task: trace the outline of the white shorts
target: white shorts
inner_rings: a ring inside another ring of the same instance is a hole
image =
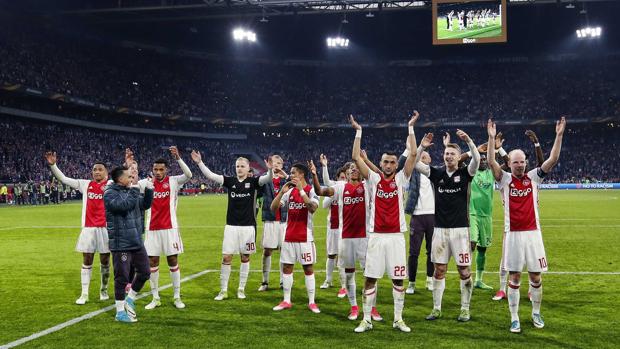
[[[327,254],[330,255],[337,255],[339,250],[340,233],[340,229],[332,229],[328,228],[327,231],[326,243],[327,245]]]
[[[76,251],[84,253],[110,253],[109,246],[109,240],[108,235],[107,228],[101,227],[85,227],[81,230],[76,246]]]
[[[533,231],[520,231],[514,232],[510,231],[505,234],[502,261],[503,259],[503,266],[506,270],[514,272],[521,272],[525,264],[529,272],[543,272],[547,271],[547,261],[541,231],[537,230]]]
[[[298,262],[302,265],[313,265],[316,261],[316,250],[314,242],[288,242],[284,241],[282,245],[281,253],[280,258],[280,262],[284,264],[294,264]]]
[[[146,230],[144,245],[147,252],[148,256],[161,256],[162,254],[166,256],[177,255],[183,253],[183,243],[178,229],[151,230]]]
[[[254,226],[237,226],[225,225],[223,242],[222,247],[222,254],[226,254],[230,255],[235,254],[253,254],[256,252],[255,233]]]
[[[263,227],[262,248],[276,249],[281,246],[284,239],[286,228],[286,224],[278,221],[265,221]]]
[[[455,259],[456,264],[459,266],[470,266],[472,257],[471,253],[469,228],[442,228],[434,227],[431,252],[431,262],[439,264],[448,264],[451,256]]]
[[[365,269],[366,255],[368,244],[368,238],[345,238],[340,240],[339,244],[338,259],[338,267],[348,269],[352,269],[356,267],[356,262],[360,262],[359,263],[362,269]]]
[[[385,272],[391,280],[401,280],[407,278],[407,272],[406,267],[407,263],[406,250],[406,246],[404,234],[400,233],[370,233],[368,239],[365,268],[364,276],[377,279],[382,278]]]

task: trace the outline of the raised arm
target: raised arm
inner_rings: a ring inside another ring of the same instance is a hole
[[[313,162],[312,160],[308,162],[309,168],[312,174],[312,182],[315,193],[319,196],[332,196],[334,192],[333,188],[329,187],[321,187],[318,177],[316,167]],[[325,168],[326,166],[322,167]]]
[[[561,117],[561,119],[556,122],[556,135],[555,140],[548,159],[540,166],[541,170],[546,173],[549,173],[557,163],[559,159],[559,155],[560,155],[563,136],[565,130],[566,122],[565,117]]]
[[[430,166],[420,161],[422,152],[429,148],[429,147],[433,145],[432,141],[433,139],[433,133],[428,133],[424,135],[424,136],[419,146],[416,151],[416,159],[415,170],[429,178],[430,174]]]
[[[537,163],[537,167],[541,167],[544,161],[544,156],[543,151],[540,144],[537,136],[534,131],[530,130],[526,130],[525,134],[530,140],[534,145]]]
[[[265,165],[266,165],[268,169],[267,173],[262,176],[260,176],[258,182],[261,186],[266,184],[273,180],[273,169],[269,161],[265,160]]]
[[[178,183],[181,185],[187,182],[192,178],[192,174],[189,168],[181,158],[177,147],[172,145],[169,149],[169,150],[172,156],[177,162],[179,165],[183,173],[182,175],[176,176],[177,178]]]
[[[216,174],[211,171],[202,161],[200,152],[193,150],[191,154],[192,159],[199,167],[201,171],[206,178],[217,183],[217,184],[222,185],[224,182],[224,177],[221,175]]]
[[[368,158],[366,151],[362,149],[360,153],[360,155],[362,158],[364,162],[369,168],[372,171],[376,173],[380,173],[380,169],[373,163]],[[406,158],[406,154],[405,156],[405,159],[403,159],[403,165],[404,167],[404,162]],[[401,168],[400,163],[400,158],[399,161],[399,168]]]
[[[327,164],[328,166],[328,161],[325,155],[324,154],[320,154],[320,161],[322,168],[322,177],[324,185],[329,186],[333,186],[337,183],[336,182],[331,180],[329,174]],[[319,195],[318,192],[317,190],[317,194]]]
[[[408,123],[408,136],[407,143],[409,149],[417,149],[417,145],[415,137],[414,129],[415,123],[419,117],[419,112],[414,110],[413,114]],[[405,177],[409,178],[413,172],[416,162],[417,152],[415,153],[409,152],[403,168],[404,173]]]
[[[491,170],[496,181],[499,182],[502,178],[502,170],[500,166],[497,162],[495,158],[495,147],[487,147],[487,159],[488,165]],[[492,143],[495,138],[496,134],[496,124],[489,118],[487,125],[488,141]]]
[[[368,179],[369,175],[369,171],[370,171],[368,167],[361,157],[361,147],[362,127],[357,123],[352,115],[350,115],[350,121],[352,126],[356,131],[356,133],[353,145],[352,156],[353,161],[355,162],[361,174],[364,179]]]
[[[79,181],[76,179],[66,177],[62,172],[56,165],[57,161],[57,157],[56,152],[46,152],[44,156],[49,166],[51,171],[56,178],[62,183],[71,187],[74,189],[79,189]]]
[[[471,138],[463,131],[457,128],[457,136],[462,140],[466,142],[472,155],[472,159],[468,165],[468,173],[473,177],[476,173],[478,169],[480,162],[480,155],[476,146]],[[489,144],[493,144],[492,140]]]

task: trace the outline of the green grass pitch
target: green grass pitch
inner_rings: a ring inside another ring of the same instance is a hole
[[[368,333],[356,334],[352,331],[358,323],[347,320],[348,300],[336,298],[337,288],[319,290],[325,274],[317,271],[317,302],[322,310],[322,314],[312,314],[305,305],[307,300],[300,266],[296,267],[292,310],[276,313],[270,309],[282,299],[280,289],[259,293],[261,259],[259,254],[253,256],[246,300],[239,300],[229,291],[231,298],[223,302],[212,301],[219,288],[219,271],[226,200],[224,196],[183,197],[178,204],[178,211],[186,252],[179,257],[183,277],[208,269],[213,271],[182,284],[182,294],[188,308],[180,310],[173,308],[170,289],[161,292],[163,306],[153,311],[143,310],[149,298],[138,300],[139,323],[123,324],[114,321],[112,310],[22,345],[26,348],[116,348],[120,347],[171,348],[181,347],[226,348],[250,347],[255,348],[403,348],[407,347],[460,348],[550,348],[617,347],[620,338],[618,308],[620,285],[620,255],[617,251],[620,241],[620,191],[541,191],[540,199],[543,234],[551,273],[544,275],[544,296],[542,308],[547,327],[536,330],[528,319],[531,308],[526,295],[527,286],[522,287],[521,314],[523,333],[516,335],[508,332],[510,318],[506,301],[496,302],[490,300],[495,291],[475,290],[472,299],[472,320],[468,323],[457,323],[460,302],[459,283],[456,273],[449,274],[443,303],[443,318],[432,323],[423,320],[432,308],[432,294],[424,288],[424,272],[419,273],[416,295],[406,295],[404,318],[412,328],[412,333],[406,334],[391,329],[392,297],[389,283],[385,279],[380,282],[378,308],[386,320]],[[89,303],[82,307],[73,302],[79,296],[81,255],[74,250],[79,228],[81,204],[70,203],[57,206],[33,207],[0,207],[0,312],[2,319],[0,330],[0,346],[112,304],[112,300],[104,302],[98,300],[99,274],[98,261],[94,264]],[[485,281],[497,289],[498,283],[497,271],[501,246],[501,210],[496,194],[494,246],[490,247]],[[317,270],[323,270],[325,258],[325,211],[321,208],[315,218],[318,256]],[[235,258],[229,289],[235,290],[238,279],[239,259]],[[169,284],[170,278],[163,266],[160,285]],[[277,273],[272,273],[271,282],[277,284]],[[363,279],[358,274],[358,291]],[[590,272],[609,272],[609,274],[587,274]],[[263,227],[259,224],[259,243]],[[277,256],[272,266],[277,269]],[[448,269],[455,271],[453,263]]]
[[[499,16],[493,20],[485,27],[480,27],[476,26],[473,28],[466,29],[462,31],[459,30],[458,19],[452,19],[453,31],[449,31],[446,27],[446,22],[445,18],[441,18],[437,19],[437,37],[439,40],[448,39],[477,38],[495,37],[501,35],[501,21]]]

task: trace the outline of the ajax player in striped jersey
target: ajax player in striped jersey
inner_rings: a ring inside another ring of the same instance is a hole
[[[320,287],[322,290],[332,286],[333,273],[338,258],[339,244],[341,240],[341,227],[339,223],[338,207],[338,203],[330,197],[326,197],[323,201],[323,208],[331,210],[327,216],[327,230],[326,243],[328,258],[326,262],[326,280]],[[345,183],[347,180],[345,167],[338,169],[335,182],[330,179],[327,167],[328,162],[327,158],[324,154],[320,154],[320,162],[322,166],[322,173],[323,181],[326,186],[332,187],[339,183]],[[339,298],[343,298],[347,295],[345,275],[343,270],[339,268],[341,287],[337,295]]]
[[[542,284],[541,273],[547,271],[547,262],[540,226],[538,204],[538,187],[544,178],[558,163],[566,121],[563,116],[556,124],[556,137],[548,159],[544,161],[541,166],[526,172],[527,161],[524,152],[519,149],[512,150],[509,154],[509,162],[510,172],[503,171],[495,159],[495,147],[489,147],[487,154],[488,162],[500,189],[504,204],[504,227],[505,233],[502,260],[505,268],[509,273],[509,286],[507,294],[511,316],[511,322],[510,331],[516,333],[522,332],[518,313],[520,293],[521,272],[525,264],[528,270],[532,305],[532,323],[537,328],[544,328],[544,320],[540,313],[542,297]],[[496,124],[489,119],[487,126],[489,141],[493,140],[496,134]]]
[[[81,231],[76,246],[76,251],[83,253],[83,262],[81,272],[81,279],[82,289],[80,297],[76,300],[76,304],[82,305],[87,302],[95,252],[100,254],[100,264],[101,277],[100,300],[109,300],[107,289],[110,272],[109,264],[110,254],[103,199],[103,194],[108,178],[108,174],[105,164],[97,161],[92,168],[92,180],[67,178],[56,165],[57,157],[56,152],[46,152],[45,157],[54,176],[62,183],[82,193],[82,204]]]
[[[315,278],[312,265],[316,263],[316,250],[313,237],[313,215],[318,207],[318,198],[313,189],[306,181],[309,171],[308,166],[298,163],[292,166],[290,179],[279,192],[272,202],[270,207],[273,213],[282,205],[288,207],[288,211],[285,238],[282,244],[280,260],[283,265],[283,288],[284,300],[272,309],[276,311],[292,308],[291,293],[293,282],[293,268],[296,262],[300,263],[303,267],[308,298],[308,308],[314,313],[321,313],[315,301]]]
[[[402,319],[402,313],[404,306],[405,292],[403,281],[407,276],[406,266],[407,262],[404,232],[408,231],[404,211],[404,191],[415,166],[416,154],[409,154],[405,162],[403,169],[397,172],[397,162],[398,156],[394,153],[383,153],[380,164],[381,173],[372,172],[360,155],[362,128],[351,115],[349,120],[356,132],[352,153],[352,157],[367,184],[368,198],[372,200],[370,204],[368,229],[369,233],[364,276],[366,277],[363,295],[363,308],[364,318],[354,332],[361,333],[372,329],[371,316],[372,307],[376,298],[376,281],[386,273],[393,283],[394,315],[393,327],[404,332],[412,331]],[[408,123],[408,142],[410,150],[417,148],[414,132],[414,125],[420,114],[415,111]]]
[[[345,285],[351,308],[348,316],[348,320],[357,320],[359,313],[356,297],[355,266],[358,262],[363,271],[365,267],[367,246],[367,224],[368,218],[367,214],[369,199],[358,168],[354,163],[348,163],[344,165],[347,181],[345,182],[340,181],[331,187],[321,187],[316,174],[316,169],[311,162],[311,171],[313,175],[313,186],[319,196],[326,196],[337,203],[339,219],[339,228],[342,233],[338,251],[338,267],[345,272]],[[382,320],[373,304],[371,314],[372,320],[378,321]]]
[[[162,254],[166,257],[172,279],[174,304],[177,309],[186,308],[180,297],[180,286],[181,282],[180,269],[178,263],[178,255],[183,253],[183,245],[179,229],[176,212],[179,192],[182,186],[191,179],[192,174],[189,168],[181,158],[177,146],[172,146],[168,149],[183,171],[183,175],[168,176],[168,162],[164,159],[155,160],[152,170],[153,174],[154,198],[150,209],[146,211],[146,230],[144,243],[149,259],[151,271],[150,284],[153,297],[152,301],[146,305],[144,309],[153,309],[161,305],[158,289],[159,281],[159,261]],[[148,179],[138,181],[142,191],[147,185]]]

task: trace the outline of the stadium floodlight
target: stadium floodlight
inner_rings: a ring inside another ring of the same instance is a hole
[[[576,30],[577,37],[580,39],[590,39],[600,37],[602,34],[602,29],[599,25],[599,27],[587,27],[580,29]]]
[[[349,39],[338,36],[339,37],[328,37],[326,41],[329,48],[347,48],[349,45]]]
[[[232,33],[233,39],[238,42],[247,41],[247,42],[251,42],[253,43],[257,41],[257,36],[255,32],[241,28],[237,28],[232,31]]]

